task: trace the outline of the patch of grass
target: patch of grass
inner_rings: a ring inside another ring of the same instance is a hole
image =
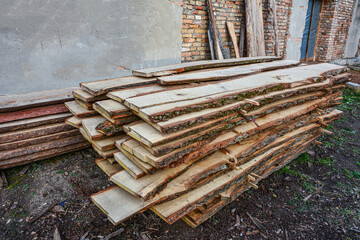
[[[310,158],[308,154],[306,153],[304,153],[300,155],[297,159],[297,161],[301,163],[302,164],[306,164],[308,163],[313,164],[314,162],[314,160]]]
[[[360,166],[360,162],[355,163],[358,165],[356,166]]]
[[[360,179],[360,172],[359,172],[355,170],[350,173],[352,174],[354,178]]]
[[[345,88],[343,92],[343,98],[342,103],[343,104],[339,105],[339,109],[343,111],[351,111],[357,107],[360,107],[360,94],[349,88]]]
[[[64,170],[60,170],[55,173],[62,174],[66,171]]]
[[[73,175],[74,177],[78,175],[78,173],[72,173],[72,177]]]
[[[332,158],[328,157],[329,158],[323,158],[319,159],[319,163],[322,165],[329,167],[332,167],[334,163],[334,160]]]

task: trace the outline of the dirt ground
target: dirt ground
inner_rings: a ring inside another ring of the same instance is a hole
[[[258,190],[251,190],[223,209],[196,229],[192,229],[181,220],[172,225],[168,225],[150,210],[129,219],[118,226],[113,226],[102,212],[89,200],[89,196],[112,185],[107,179],[106,175],[95,165],[94,160],[98,156],[90,149],[31,164],[26,173],[19,175],[26,165],[5,171],[10,186],[0,191],[0,239],[52,239],[55,227],[59,230],[62,239],[100,239],[122,227],[125,231],[113,239],[249,239],[360,239],[360,95],[346,89],[343,104],[338,107],[345,112],[341,119],[331,124],[328,129],[335,134],[321,138],[322,145],[316,146],[290,164],[261,182]],[[44,209],[57,204],[34,222],[27,222]],[[255,224],[249,216],[255,219]]]

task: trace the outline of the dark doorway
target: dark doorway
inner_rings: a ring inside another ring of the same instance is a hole
[[[320,19],[320,16],[322,4],[322,0],[309,0],[307,13],[305,27],[303,36],[302,40],[301,51],[301,60],[306,61],[313,60],[315,49],[317,33],[318,33],[318,27]]]

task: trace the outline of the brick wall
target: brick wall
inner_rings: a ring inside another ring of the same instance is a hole
[[[207,8],[205,0],[196,1],[194,0],[182,0],[183,12],[183,21],[182,34],[183,38],[182,51],[182,61],[185,62],[189,61],[211,59],[210,50],[207,33],[208,27],[208,19]],[[243,0],[230,1],[222,0],[213,0],[213,5],[216,24],[221,34],[224,48],[229,48],[232,57],[235,57],[234,49],[226,27],[226,21],[234,22],[235,30],[238,40],[240,36],[240,26],[242,21],[245,21],[244,15],[245,6],[244,8],[245,1]],[[277,0],[277,14],[280,55],[283,55],[283,50],[285,46],[289,24],[290,11],[292,0]],[[263,6],[264,28],[266,51],[267,55],[274,55],[274,32],[272,22],[272,17],[269,8],[268,0],[263,0]]]
[[[316,60],[321,61],[327,61],[343,57],[349,27],[351,22],[351,12],[354,0],[324,0],[322,9],[316,48]],[[183,39],[182,48],[182,61],[186,62],[190,61],[211,59],[210,50],[207,34],[208,26],[208,15],[205,0],[182,0],[183,12],[183,20],[182,35]],[[226,21],[234,22],[237,37],[239,40],[241,22],[244,21],[244,9],[245,0],[228,1],[224,0],[213,0],[213,5],[216,24],[221,34],[224,47],[230,49],[231,53],[231,57],[235,57],[234,51],[231,40],[226,27]],[[289,36],[289,27],[292,3],[293,0],[276,0],[277,10],[277,14],[278,32],[280,56],[285,57],[286,43]],[[264,35],[265,39],[265,47],[267,55],[274,55],[274,32],[271,13],[270,13],[268,0],[263,0]]]
[[[354,0],[324,0],[323,3],[319,28],[319,32],[316,45],[316,61],[328,61],[342,58],[345,50],[346,42],[348,36],[348,32],[351,22],[351,17]]]

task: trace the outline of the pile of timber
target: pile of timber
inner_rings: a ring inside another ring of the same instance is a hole
[[[89,143],[81,136],[76,128],[69,126],[63,122],[72,115],[64,105],[65,102],[73,100],[72,94],[73,88],[66,89],[61,89],[23,94],[0,96],[0,169],[8,168],[41,160],[55,156],[89,147]]]
[[[309,147],[323,133],[330,133],[322,127],[341,116],[341,112],[335,108],[341,101],[342,90],[350,77],[346,68],[331,64],[300,65],[297,61],[286,60],[270,57],[243,58],[186,63],[133,71],[133,76],[80,84],[81,90],[74,91],[75,101],[67,106],[75,116],[67,122],[79,128],[84,137],[90,141],[94,148],[102,157],[95,162],[106,173],[115,185],[91,196],[92,201],[105,213],[113,224],[118,224],[137,213],[150,209],[171,225],[181,218],[192,227],[196,227],[251,187],[257,188],[257,183],[290,162]]]

